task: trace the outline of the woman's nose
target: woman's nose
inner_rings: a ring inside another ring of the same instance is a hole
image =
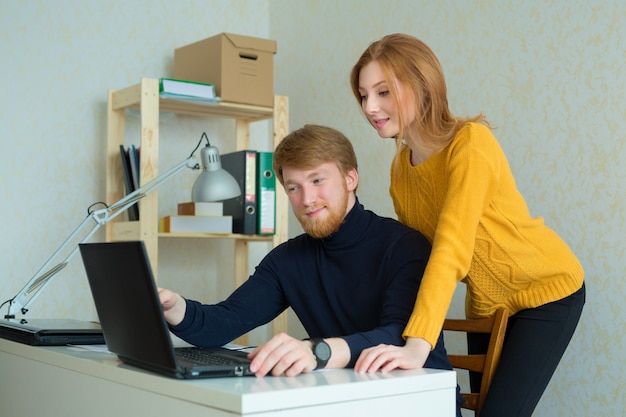
[[[371,115],[376,113],[379,109],[378,102],[374,99],[376,98],[369,97],[364,99],[363,98],[362,104],[363,110],[366,114]]]

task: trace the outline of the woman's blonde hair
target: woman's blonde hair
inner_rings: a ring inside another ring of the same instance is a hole
[[[397,108],[401,107],[396,86],[395,79],[415,97],[415,107],[416,115],[414,125],[410,128],[415,129],[420,138],[426,143],[442,149],[449,144],[461,126],[468,122],[480,122],[488,124],[482,114],[469,118],[462,118],[454,116],[448,106],[446,83],[440,63],[434,53],[426,44],[414,37],[404,34],[390,34],[371,44],[363,53],[351,71],[350,80],[353,93],[360,106],[362,101],[359,89],[359,78],[361,69],[372,61],[377,61],[381,68],[391,95],[395,101]],[[396,140],[400,142],[407,127],[400,113],[400,130]]]

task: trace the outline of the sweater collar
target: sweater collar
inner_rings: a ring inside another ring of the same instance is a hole
[[[338,230],[329,236],[321,239],[320,240],[324,246],[335,249],[341,247],[349,246],[361,240],[367,229],[367,226],[369,222],[369,216],[363,205],[359,201],[357,197],[354,205],[347,214]]]

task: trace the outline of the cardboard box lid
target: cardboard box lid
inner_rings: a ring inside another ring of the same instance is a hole
[[[275,40],[264,39],[235,34],[223,33],[222,35],[226,37],[235,47],[243,49],[248,49],[257,50],[265,52],[269,52],[275,54],[277,49]]]

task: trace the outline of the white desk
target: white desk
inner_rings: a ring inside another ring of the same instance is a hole
[[[371,416],[392,415],[455,416],[456,373],[452,371],[428,370],[398,371],[387,374],[357,374],[350,370],[328,370],[292,377],[252,377],[209,379],[186,381],[171,379],[121,364],[114,355],[72,347],[34,347],[0,339],[0,416],[39,416],[44,415],[69,417],[130,416],[216,416],[220,417],[247,416]]]

